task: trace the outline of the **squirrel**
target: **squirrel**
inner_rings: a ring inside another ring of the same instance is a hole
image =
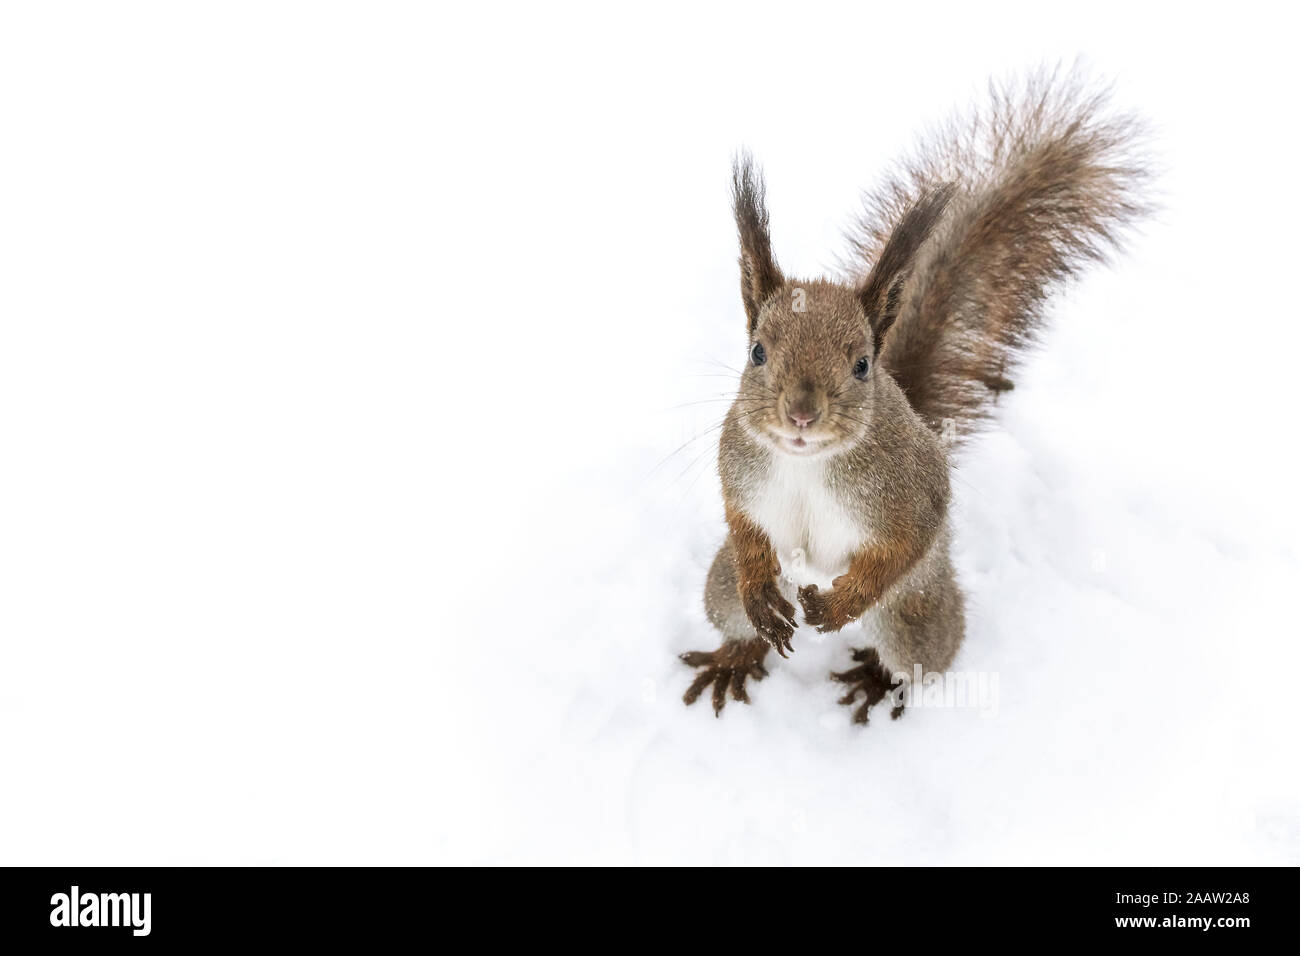
[[[869,644],[851,653],[856,666],[830,676],[848,687],[839,703],[855,707],[853,721],[866,724],[871,707],[889,696],[893,718],[903,711],[902,687],[918,666],[925,674],[948,670],[964,637],[964,603],[950,556],[950,450],[984,421],[1041,328],[1049,293],[1093,262],[1106,262],[1121,248],[1128,228],[1149,211],[1142,189],[1150,175],[1139,150],[1144,126],[1133,116],[1107,116],[1108,93],[1090,93],[1077,73],[1056,70],[990,87],[989,105],[933,135],[865,200],[865,211],[850,236],[854,261],[848,281],[789,279],[781,272],[772,250],[763,176],[746,152],[733,161],[732,200],[740,247],[741,295],[750,352],[722,429],[718,457],[728,534],[708,572],[704,598],[707,617],[725,638],[718,650],[680,655],[697,673],[683,698],[689,706],[711,685],[714,711],[720,716],[728,696],[748,704],[747,679],[762,680],[768,651],[792,652],[798,602],[805,624],[827,634],[863,620]]]

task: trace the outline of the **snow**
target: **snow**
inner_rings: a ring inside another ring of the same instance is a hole
[[[862,863],[1294,864],[1300,861],[1300,782],[1290,678],[1300,672],[1294,386],[1294,130],[1285,96],[1296,78],[1283,31],[1185,17],[1176,44],[1159,15],[1112,4],[1054,22],[1039,6],[936,13],[811,5],[796,17],[742,7],[670,8],[639,21],[596,8],[503,15],[250,6],[212,15],[86,6],[75,21],[10,10],[1,37],[0,104],[16,148],[4,157],[0,350],[0,759],[10,782],[0,800],[0,861],[12,864],[323,863]],[[796,631],[794,655],[721,715],[679,701],[692,673],[675,655],[716,645],[699,597],[723,532],[713,432],[746,349],[726,191],[730,151],[747,144],[767,170],[776,254],[789,275],[828,271],[861,188],[927,124],[976,94],[988,74],[1077,53],[1156,123],[1164,208],[1111,271],[1098,271],[1056,299],[1050,332],[988,431],[964,451],[955,483],[956,560],[970,614],[958,670],[997,676],[996,709],[921,707],[856,728],[826,672],[846,667],[853,636]],[[1198,60],[1204,48],[1241,52],[1220,70]]]

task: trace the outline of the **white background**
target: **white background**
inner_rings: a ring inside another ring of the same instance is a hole
[[[0,21],[0,862],[8,864],[552,862],[1300,863],[1296,735],[1298,510],[1295,499],[1295,28],[1278,5],[1123,4],[659,4],[645,8],[364,4],[7,4]],[[853,728],[824,672],[845,663],[852,634],[818,642],[801,629],[793,658],[720,719],[678,701],[690,675],[674,654],[715,644],[699,603],[705,568],[723,534],[711,435],[728,393],[745,348],[727,191],[731,151],[748,144],[767,171],[776,251],[788,275],[833,267],[861,189],[927,125],[978,96],[988,76],[1078,56],[1156,127],[1163,209],[1113,271],[1097,271],[1055,301],[1052,332],[957,475],[958,563],[972,615],[959,667],[1000,674],[999,713],[933,709]]]

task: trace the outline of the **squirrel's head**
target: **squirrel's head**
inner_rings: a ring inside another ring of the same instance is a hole
[[[746,154],[735,161],[733,173],[733,205],[740,238],[741,293],[748,324],[749,352],[736,403],[739,420],[753,437],[782,453],[798,456],[818,456],[856,443],[870,427],[873,399],[883,371],[876,365],[885,337],[901,309],[903,287],[916,253],[947,206],[952,190],[940,189],[926,196],[903,216],[865,280],[854,286],[824,280],[798,281],[785,279],[772,253],[762,177]]]

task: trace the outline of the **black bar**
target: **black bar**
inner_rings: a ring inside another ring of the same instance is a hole
[[[908,941],[950,937],[993,944],[1061,938],[1084,941],[1136,940],[1180,946],[1200,940],[1232,944],[1288,928],[1293,907],[1293,870],[1268,868],[928,869],[763,870],[721,873],[704,870],[662,870],[635,874],[471,869],[197,868],[6,869],[0,903],[1,940],[25,939],[42,946],[78,941],[96,948],[108,944],[244,943],[271,940],[397,943],[416,935],[431,942],[450,941],[449,930],[483,944],[513,940],[538,947],[588,941],[612,945],[612,939],[681,941],[696,927],[724,944],[731,931],[746,939],[779,922],[817,946],[906,946]],[[107,922],[117,913],[119,926],[52,925],[64,916],[58,907],[75,886],[86,917]],[[144,894],[148,894],[148,925],[143,925]]]

